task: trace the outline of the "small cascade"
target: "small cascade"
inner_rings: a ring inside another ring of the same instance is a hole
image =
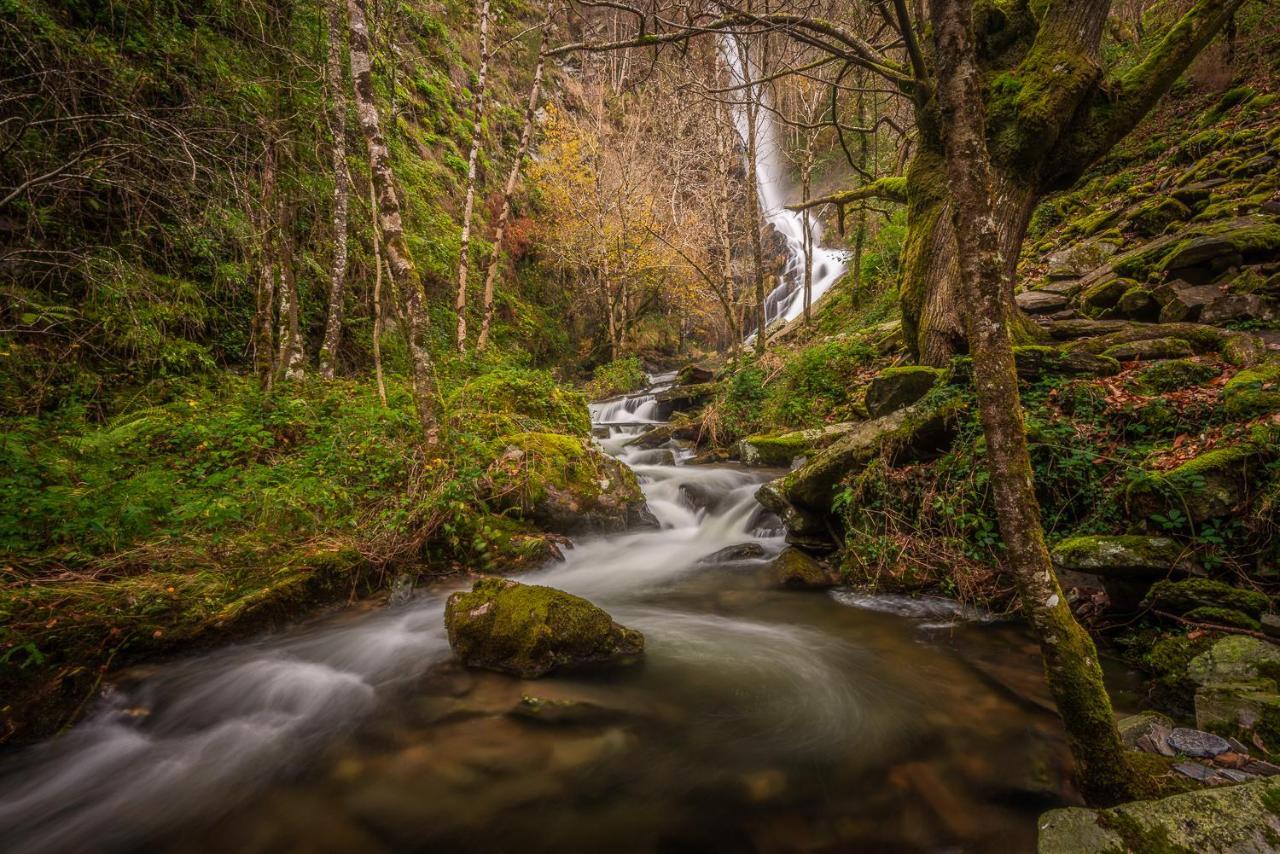
[[[780,282],[767,296],[765,305],[766,325],[790,321],[802,315],[804,307],[805,223],[802,214],[786,208],[791,187],[787,178],[788,168],[772,112],[765,103],[757,112],[756,143],[756,182],[763,215],[785,240],[788,257]],[[823,246],[823,230],[816,216],[811,215],[808,223],[812,261],[811,300],[813,304],[831,288],[844,272],[846,252]],[[729,69],[732,82],[740,87],[746,79],[739,54],[726,35],[721,41],[721,54]],[[749,127],[746,108],[738,103],[733,109],[735,124],[745,147]],[[757,97],[763,102],[768,97],[765,91],[757,90]]]

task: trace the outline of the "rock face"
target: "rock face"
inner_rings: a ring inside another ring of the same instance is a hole
[[[505,449],[490,468],[491,500],[549,531],[565,534],[618,531],[637,526],[656,526],[656,521],[649,512],[635,476],[625,465],[576,438],[557,434],[526,433],[504,437]]]
[[[471,591],[459,591],[450,596],[445,607],[445,620],[449,641],[459,659],[467,666],[494,670],[525,678],[536,678],[552,670],[629,659],[644,653],[644,636],[639,632],[619,625],[603,610],[584,599],[555,589],[488,577],[477,582]]]
[[[1038,854],[1107,854],[1130,851],[1195,852],[1199,854],[1258,854],[1275,850],[1275,840],[1280,837],[1280,780],[1265,779],[1241,785],[1221,787],[1186,793],[1159,800],[1134,802],[1103,810],[1072,808],[1052,810],[1039,818]]]
[[[885,368],[870,382],[866,392],[866,407],[871,418],[878,418],[915,403],[933,388],[941,378],[942,372],[937,369],[920,366]]]

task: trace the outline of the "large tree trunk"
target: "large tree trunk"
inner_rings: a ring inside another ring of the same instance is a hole
[[[968,351],[959,274],[959,256],[944,158],[937,148],[923,142],[910,164],[907,172],[908,232],[903,249],[901,294],[904,334],[920,364],[942,366],[953,356]],[[998,237],[998,250],[1004,263],[1004,297],[1012,335],[1017,342],[1031,339],[1033,332],[1030,322],[1013,304],[1016,265],[1034,206],[1040,196],[1033,189],[997,171],[994,175],[996,189],[992,214]]]
[[[342,329],[348,254],[348,216],[349,194],[345,132],[347,108],[342,65],[342,36],[345,29],[342,4],[343,0],[330,0],[328,11],[328,52],[326,64],[326,84],[329,106],[327,112],[332,140],[331,158],[334,182],[333,235],[333,253],[330,270],[330,282],[325,332],[319,355],[319,374],[326,379],[333,379],[336,368],[336,356]]]
[[[479,21],[479,35],[481,56],[474,99],[472,137],[468,160],[467,182],[461,234],[457,289],[455,305],[457,319],[456,342],[459,352],[465,352],[467,339],[467,326],[466,315],[470,244],[475,195],[477,183],[478,159],[481,143],[489,57],[488,34],[490,11],[490,0],[480,0]]]
[[[540,96],[545,63],[543,52],[551,22],[549,10],[543,24],[538,46],[538,56],[529,93],[520,139],[507,177],[502,204],[496,224],[484,282],[482,320],[476,348],[483,350],[487,347],[494,311],[496,279],[506,226],[511,215],[513,198],[523,163],[531,143],[535,119]]]
[[[428,329],[427,299],[424,286],[404,235],[402,218],[389,151],[382,132],[372,81],[369,32],[362,0],[347,0],[350,32],[349,48],[353,90],[358,121],[367,144],[385,255],[399,306],[410,356],[414,398],[418,416],[428,442],[435,443],[438,430],[435,412],[435,387],[433,366],[426,336]]]
[[[1139,788],[1118,733],[1094,643],[1075,619],[1057,581],[1045,542],[1029,458],[1008,321],[1009,262],[1000,254],[1004,239],[997,215],[1001,209],[1000,188],[992,175],[984,125],[983,85],[972,32],[972,0],[932,0],[937,86],[945,144],[945,170],[952,207],[947,211],[958,250],[959,289],[973,360],[975,387],[987,445],[987,459],[1007,564],[1042,652],[1048,684],[1062,718],[1084,793],[1094,803],[1112,803],[1137,797]]]

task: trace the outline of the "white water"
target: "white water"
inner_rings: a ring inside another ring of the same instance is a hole
[[[789,257],[780,282],[766,297],[766,325],[793,320],[803,314],[805,257],[804,244],[805,223],[802,214],[787,209],[786,205],[800,200],[788,198],[794,190],[787,178],[788,169],[784,150],[779,140],[777,127],[767,103],[767,91],[755,86],[760,105],[756,112],[756,183],[763,215],[785,239]],[[812,259],[811,304],[815,302],[833,286],[845,270],[845,252],[823,246],[823,231],[817,217],[811,215],[808,223]],[[734,45],[725,37],[721,42],[721,54],[728,67],[733,85],[742,86],[745,80],[741,59]],[[749,126],[747,111],[744,104],[735,103],[733,110],[734,119],[745,150]]]

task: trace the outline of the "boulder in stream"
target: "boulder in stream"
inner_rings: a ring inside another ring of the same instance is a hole
[[[603,610],[583,598],[548,587],[522,584],[508,579],[488,578],[478,581],[471,590],[453,593],[446,603],[445,620],[449,641],[456,655],[467,666],[493,670],[525,678],[536,678],[553,670],[632,659],[644,653],[644,637],[640,632],[619,625]]]
[[[775,582],[781,587],[795,589],[825,589],[839,585],[839,577],[837,573],[822,562],[804,550],[794,547],[789,547],[779,554],[770,566],[770,572]]]

